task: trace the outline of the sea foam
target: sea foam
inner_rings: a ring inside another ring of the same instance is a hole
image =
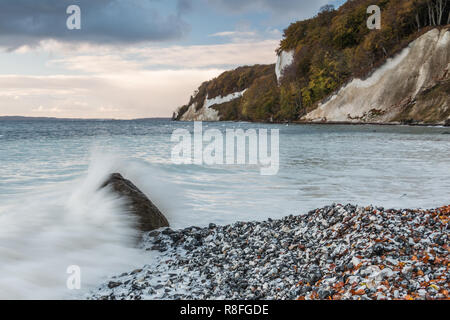
[[[138,234],[134,226],[134,216],[127,214],[124,201],[106,190],[99,190],[99,186],[106,177],[119,166],[118,161],[104,157],[97,157],[91,162],[86,177],[71,182],[42,187],[39,191],[24,195],[15,196],[0,205],[0,299],[49,299],[60,298],[67,299],[83,297],[84,293],[108,276],[143,265],[144,261],[141,250],[135,248]],[[79,266],[81,270],[81,290],[68,290],[66,283],[69,276],[66,272],[68,267],[74,265]]]

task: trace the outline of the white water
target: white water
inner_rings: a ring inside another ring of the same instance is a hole
[[[105,190],[98,190],[100,184],[114,168],[114,161],[100,157],[93,160],[86,177],[69,183],[60,183],[52,187],[45,187],[35,193],[13,198],[9,201],[4,201],[0,209],[0,299],[37,299],[74,298],[98,283],[101,278],[139,266],[144,262],[142,253],[135,248],[137,234],[133,226],[135,222],[131,215],[126,214],[122,201]],[[66,282],[68,277],[67,268],[74,264],[81,268],[82,291],[73,291],[67,289]]]

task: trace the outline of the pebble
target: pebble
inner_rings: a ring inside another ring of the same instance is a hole
[[[211,224],[206,228],[193,227],[182,230],[164,229],[144,235],[141,245],[143,251],[152,253],[147,265],[133,271],[116,276],[88,294],[87,299],[133,300],[148,299],[187,300],[206,299],[247,300],[251,299],[284,300],[321,300],[448,299],[450,277],[448,256],[449,222],[450,206],[429,210],[400,210],[335,204],[297,216],[290,216],[282,219],[259,222],[240,222],[226,226],[218,226]]]

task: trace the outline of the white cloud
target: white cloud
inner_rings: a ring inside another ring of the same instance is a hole
[[[97,74],[108,73],[127,72],[138,71],[142,66],[139,62],[117,55],[108,54],[106,55],[78,55],[49,61],[48,66],[59,66],[71,71],[80,71]]]
[[[256,32],[248,31],[247,32],[243,31],[223,31],[225,32],[221,32],[215,33],[210,35],[210,37],[229,37],[244,36],[253,37],[257,35]]]
[[[170,116],[177,107],[185,104],[195,88],[199,86],[205,79],[210,79],[225,71],[220,69],[187,69],[181,70],[142,71],[135,73],[131,73],[90,76],[0,76],[0,86],[2,90],[0,97],[0,115],[50,116],[82,118],[113,118],[128,119],[146,117],[163,117]],[[20,101],[15,99],[16,95],[20,97]]]
[[[54,113],[61,113],[62,111],[57,107],[47,108],[41,105],[39,107],[32,109],[32,112],[39,113],[51,114]]]
[[[52,116],[86,118],[118,118],[125,119],[147,117],[168,117],[180,106],[187,103],[190,96],[201,83],[217,76],[226,70],[242,65],[265,64],[274,63],[276,59],[275,52],[279,40],[265,40],[254,42],[164,47],[146,46],[133,47],[97,46],[87,44],[76,47],[53,41],[45,41],[42,46],[34,49],[48,54],[47,66],[60,71],[63,75],[34,76],[30,75],[0,75],[0,115]],[[17,56],[19,64],[21,54],[29,54],[28,48],[23,47],[21,52],[10,53]]]
[[[209,45],[129,48],[122,50],[113,47],[109,48],[103,47],[98,50],[94,48],[82,48],[82,54],[78,51],[73,52],[62,49],[65,57],[49,60],[49,66],[56,66],[72,71],[80,71],[88,73],[113,73],[130,72],[153,69],[208,68],[214,68],[233,67],[241,65],[266,64],[271,64],[276,62],[275,50],[279,44],[279,40],[266,40],[257,42],[233,43]]]
[[[186,47],[178,46],[166,48],[158,48],[150,49],[141,55],[146,57],[146,64],[154,66],[161,65],[165,65],[181,67],[201,68],[215,66],[232,66],[275,63],[276,59],[275,55],[275,51],[278,45],[278,41],[274,40],[267,40],[265,41],[248,43],[234,43],[213,45],[190,46]]]

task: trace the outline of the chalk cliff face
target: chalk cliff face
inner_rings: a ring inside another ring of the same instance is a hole
[[[284,31],[272,65],[260,65],[237,68],[201,85],[185,106],[180,107],[174,116],[175,120],[246,121],[261,122],[308,122],[396,123],[417,124],[450,124],[450,67],[450,6],[433,6],[439,1],[443,4],[450,1],[424,0],[348,0],[337,9],[332,6],[325,6],[312,18],[291,23]],[[367,8],[371,5],[378,5],[382,10],[382,26],[378,31],[367,28]]]
[[[257,84],[258,80],[273,76],[275,79],[275,65],[256,65],[250,66],[240,67],[234,70],[228,71],[213,80],[203,83],[191,98],[188,104],[179,108],[174,116],[174,120],[187,121],[210,121],[233,120],[241,119],[242,113],[241,103],[245,94],[249,88],[254,88]]]
[[[385,123],[392,122],[415,123],[448,123],[450,118],[450,32],[449,28],[440,29],[434,29],[419,37],[400,53],[388,61],[368,78],[364,80],[356,79],[342,88],[333,96],[329,100],[319,104],[318,108],[308,113],[301,120],[311,122],[362,122]]]
[[[191,98],[188,104],[180,108],[174,116],[175,120],[188,121],[234,121],[239,120],[248,121],[281,122],[291,121],[302,122],[388,123],[421,124],[439,124],[450,125],[450,27],[433,28],[417,38],[402,50],[376,69],[365,79],[355,78],[341,87],[337,86],[337,91],[329,97],[306,105],[308,95],[320,88],[323,72],[319,73],[320,77],[303,86],[293,77],[295,69],[302,68],[302,62],[292,49],[279,51],[276,64],[241,67],[224,73],[217,78],[204,83]]]
[[[203,107],[197,110],[197,103],[193,103],[189,108],[187,112],[181,116],[181,121],[220,121],[220,116],[218,110],[211,108],[214,106],[218,106],[235,100],[241,98],[247,89],[244,89],[243,91],[231,93],[224,97],[220,96],[213,99],[208,99],[208,96],[206,97],[204,102]]]
[[[283,71],[294,62],[294,50],[289,50],[291,51],[283,51],[279,54],[277,58],[277,62],[275,66],[275,71],[278,83],[280,81],[283,75]]]

